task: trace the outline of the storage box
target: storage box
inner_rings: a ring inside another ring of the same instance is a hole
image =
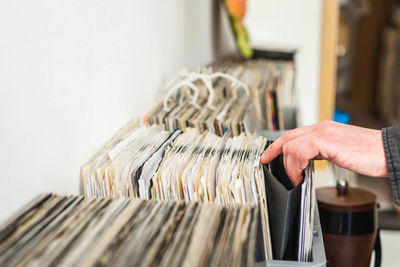
[[[310,262],[285,261],[279,260],[273,260],[261,262],[257,262],[255,266],[259,267],[260,266],[286,267],[295,266],[312,266],[319,267],[326,266],[326,258],[323,240],[322,230],[321,228],[320,221],[317,204],[315,202],[315,211],[313,233],[312,256],[312,261]],[[258,133],[258,134],[267,138],[270,140],[275,140],[284,133],[281,131],[262,131]]]

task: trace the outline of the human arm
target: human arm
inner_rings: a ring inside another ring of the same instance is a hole
[[[353,126],[330,121],[324,121],[313,125],[304,127],[288,131],[279,138],[266,149],[261,158],[261,163],[265,164],[271,161],[280,154],[284,153],[284,163],[286,171],[293,184],[296,186],[303,180],[302,173],[311,159],[325,159],[339,166],[361,174],[376,177],[388,177],[388,171],[384,148],[382,131]],[[400,147],[397,151],[400,158]],[[397,174],[400,179],[400,168]]]

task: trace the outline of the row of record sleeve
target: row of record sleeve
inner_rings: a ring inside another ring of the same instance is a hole
[[[213,202],[223,206],[254,204],[259,207],[261,232],[257,260],[265,260],[280,259],[306,261],[311,260],[312,232],[314,206],[313,169],[311,164],[305,171],[305,179],[301,185],[294,187],[284,170],[282,155],[267,165],[260,165],[260,156],[270,142],[265,137],[242,134],[231,138],[228,133],[221,137],[207,131],[203,132],[193,128],[187,128],[185,132],[180,130],[168,131],[161,125],[148,126],[134,121],[123,128],[86,164],[81,169],[81,191],[87,197],[138,197],[146,199],[171,200],[190,202]]]
[[[227,136],[223,137],[207,132],[200,133],[197,129],[189,128],[185,133],[179,130],[172,132],[167,131],[160,125],[148,126],[133,122],[119,131],[114,138],[85,165],[81,169],[81,184],[84,195],[88,197],[137,197],[148,199],[187,201],[213,202],[223,205],[245,204],[247,203],[260,205],[261,220],[263,233],[264,253],[268,259],[272,259],[271,241],[270,241],[264,177],[263,171],[259,163],[260,155],[265,148],[267,140],[262,137],[258,138],[242,135],[231,138]]]
[[[47,194],[36,198],[0,228],[0,266],[7,266],[254,266],[258,210],[255,205],[237,205],[226,207],[210,203],[183,202],[146,200],[135,198],[106,199],[102,198],[84,198],[80,196],[62,196]]]
[[[287,109],[293,109],[296,105],[295,80],[295,66],[294,61],[270,60],[258,58],[251,60],[238,60],[224,59],[210,65],[213,70],[231,74],[248,85],[250,92],[250,105],[254,105],[258,123],[261,124],[256,128],[259,130],[283,130],[291,127],[292,125],[285,121],[285,113]]]
[[[296,102],[294,81],[295,77],[294,63],[290,61],[275,61],[259,59],[242,61],[226,59],[212,64],[206,68],[200,68],[198,72],[186,73],[173,78],[166,86],[162,97],[143,117],[143,121],[150,125],[157,124],[164,124],[166,129],[171,131],[179,129],[184,131],[187,127],[193,127],[203,131],[208,131],[222,136],[227,132],[234,137],[243,133],[249,134],[259,130],[281,130],[294,127],[293,122],[288,119],[295,108]],[[203,77],[211,77],[207,80]]]

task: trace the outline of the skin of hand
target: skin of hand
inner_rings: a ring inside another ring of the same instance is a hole
[[[266,149],[261,158],[261,164],[267,164],[283,152],[285,170],[295,187],[303,181],[302,172],[307,166],[310,160],[316,159],[319,160],[324,159],[330,161],[338,166],[364,175],[376,177],[388,177],[388,172],[382,138],[382,134],[381,130],[377,130],[348,125],[330,121],[324,121],[313,125],[302,127],[292,130],[286,132]]]

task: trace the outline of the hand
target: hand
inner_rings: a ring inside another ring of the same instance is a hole
[[[388,173],[382,138],[381,131],[343,124],[331,121],[324,121],[316,124],[291,130],[286,132],[266,149],[261,158],[261,163],[264,164],[268,163],[282,153],[284,154],[284,163],[286,172],[294,185],[296,186],[303,181],[302,172],[307,166],[310,159],[325,159],[339,166],[361,174],[376,177],[387,177]]]

